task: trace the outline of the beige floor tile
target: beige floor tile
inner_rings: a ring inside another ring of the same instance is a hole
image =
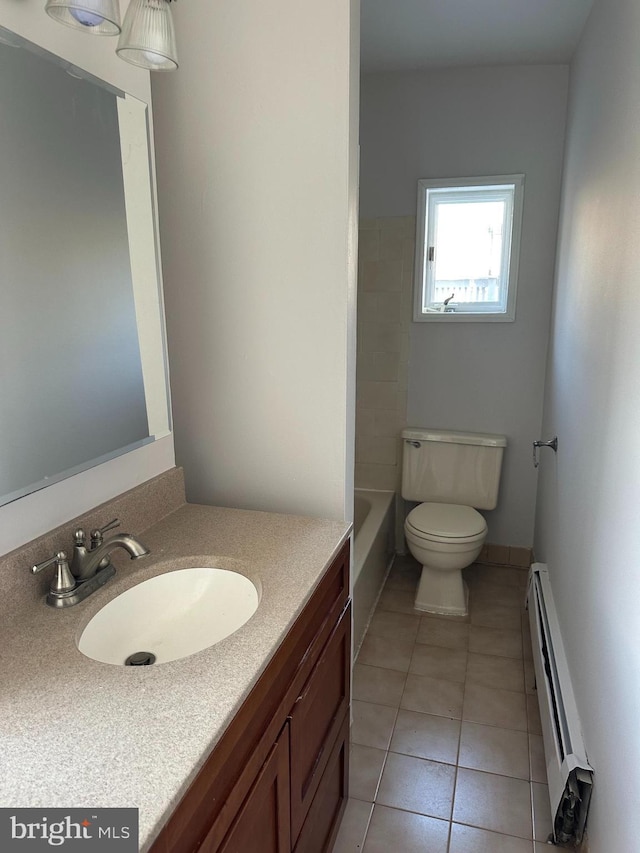
[[[418,572],[414,575],[410,574],[389,575],[386,582],[385,589],[390,590],[397,590],[411,593],[414,599],[418,587],[420,572]]]
[[[376,803],[448,820],[450,819],[456,770],[454,766],[393,753],[389,753],[385,766],[376,799]]]
[[[529,733],[541,735],[542,733],[542,728],[538,700],[538,693],[533,694],[527,694],[526,698],[527,704],[528,728]]]
[[[492,688],[473,683],[466,683],[462,719],[469,721],[527,732],[527,719],[525,699],[525,694]]]
[[[463,649],[452,649],[416,643],[409,668],[410,673],[456,682],[464,683],[465,679],[467,663],[467,651]]]
[[[532,803],[534,830],[534,840],[541,842],[545,842],[550,834],[553,832],[552,819],[548,788],[547,784],[531,783],[532,797]]]
[[[477,571],[483,567],[480,563],[474,563],[462,570],[462,576],[464,581],[470,590],[481,578]]]
[[[407,673],[414,647],[414,641],[407,639],[394,639],[371,635],[367,633],[361,646],[357,659],[357,663],[397,670]]]
[[[507,630],[518,630],[521,626],[521,614],[518,608],[496,603],[490,600],[481,599],[483,600],[473,600],[470,609],[470,621],[472,625],[476,625]]]
[[[533,782],[547,784],[546,764],[544,752],[544,748],[542,736],[534,734],[529,734],[530,778]]]
[[[525,692],[533,694],[536,693],[536,676],[533,661],[524,659]]]
[[[410,591],[416,592],[421,573],[421,565],[416,562],[413,558],[403,558],[396,556],[392,567],[389,573],[386,584],[387,588],[392,588]]]
[[[403,613],[398,613],[377,609],[372,619],[368,628],[367,634],[371,636],[377,636],[394,639],[403,639],[415,641],[420,623],[420,617],[416,615],[412,615]]]
[[[414,609],[415,589],[397,589],[386,585],[381,595],[378,603],[377,610],[382,610],[407,614],[412,615],[421,615]]]
[[[390,574],[417,572],[419,576],[421,569],[421,564],[415,559],[411,553],[407,550],[406,554],[396,554]]]
[[[484,686],[524,693],[524,676],[522,660],[495,656],[470,653],[468,657],[466,682],[480,684]]]
[[[509,564],[511,568],[518,569],[522,579],[522,586],[526,587],[528,580],[528,575],[533,556],[531,547],[513,546],[509,548]]]
[[[408,674],[401,703],[401,708],[425,713],[459,719],[461,718],[464,692],[464,685],[454,682],[410,674]]]
[[[390,751],[451,764],[456,764],[460,734],[460,721],[438,716],[405,710],[401,709],[398,714],[390,746]]]
[[[449,853],[531,853],[531,842],[520,838],[499,834],[485,830],[453,823],[451,829],[451,835]]]
[[[373,807],[372,803],[349,798],[343,816],[340,828],[331,853],[360,853],[363,849],[365,836],[369,823]]]
[[[390,853],[390,851],[400,851],[407,853],[447,853],[449,830],[448,821],[383,806],[375,805],[366,838],[364,853]]]
[[[551,829],[537,697],[534,691],[527,613],[522,610],[526,573],[505,567],[473,565],[465,573],[470,587],[470,616],[459,620],[418,613],[412,606],[421,567],[411,556],[396,558],[353,672],[353,715],[350,785],[351,798],[333,853],[360,853],[366,824],[365,853],[445,853],[452,810],[454,814],[448,853],[532,853],[534,808],[536,853]]]
[[[531,635],[529,625],[529,614],[525,612],[522,616],[523,653],[524,659],[527,660],[532,660],[533,656]]]
[[[454,821],[505,834],[532,840],[531,798],[530,785],[528,781],[461,768],[459,768],[457,777],[453,817]]]
[[[395,707],[399,707],[407,675],[398,671],[356,663],[353,668],[352,699]]]
[[[514,587],[521,590],[526,589],[528,575],[528,571],[518,569],[511,567],[504,567],[487,564],[482,565],[476,564],[474,567],[473,575],[477,577],[479,581],[486,583],[498,585],[502,587]]]
[[[428,645],[454,649],[468,649],[470,625],[459,622],[450,622],[443,619],[435,619],[422,617],[416,641]]]
[[[471,625],[469,639],[469,651],[475,653],[513,658],[522,660],[522,630],[509,631],[501,629],[491,628],[475,625]]]
[[[349,792],[351,797],[372,803],[376,795],[386,756],[386,751],[352,744],[350,751],[349,786]]]
[[[472,586],[472,603],[474,604],[480,601],[489,601],[500,605],[512,607],[521,611],[525,597],[523,590],[521,588],[513,586],[504,586],[499,584],[480,582]]]
[[[395,722],[397,712],[395,708],[362,701],[352,701],[352,714],[353,718],[351,730],[351,741],[357,744],[384,750],[388,749]]]
[[[529,780],[529,759],[528,736],[523,732],[467,722],[462,722],[460,752],[458,762],[461,767],[485,771],[526,780]]]

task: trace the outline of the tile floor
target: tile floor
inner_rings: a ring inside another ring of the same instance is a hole
[[[527,571],[509,568],[475,565],[465,572],[470,592],[470,615],[466,620],[426,616],[412,609],[420,568],[412,557],[396,558],[354,666],[350,800],[332,853],[544,853],[551,826],[539,715],[535,693],[527,615],[523,608]]]

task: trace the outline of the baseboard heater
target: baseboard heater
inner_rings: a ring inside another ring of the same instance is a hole
[[[593,783],[593,771],[587,760],[578,713],[564,649],[546,564],[536,563],[531,567],[527,600],[532,641],[537,693],[541,716],[545,758],[553,823],[553,842],[580,844],[583,838]]]

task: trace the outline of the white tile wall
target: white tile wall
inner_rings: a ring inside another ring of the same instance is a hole
[[[358,351],[357,376],[356,461],[355,480],[357,488],[388,489],[399,490],[401,453],[400,431],[406,425],[409,330],[411,316],[415,238],[415,217],[396,217],[364,220],[360,223],[358,295]]]

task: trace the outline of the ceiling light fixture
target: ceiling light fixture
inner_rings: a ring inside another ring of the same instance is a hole
[[[96,35],[120,35],[116,50],[118,57],[132,64],[153,71],[171,71],[178,68],[177,47],[173,22],[169,4],[173,0],[131,0],[121,26],[120,21],[119,0],[47,0],[45,10],[51,18],[67,26]]]
[[[178,68],[177,49],[173,22],[169,4],[172,0],[132,0],[126,13],[116,51],[120,58],[132,64],[154,71],[170,71]]]
[[[95,35],[114,36],[119,34],[121,30],[118,0],[47,0],[45,10],[49,16],[60,23]]]

